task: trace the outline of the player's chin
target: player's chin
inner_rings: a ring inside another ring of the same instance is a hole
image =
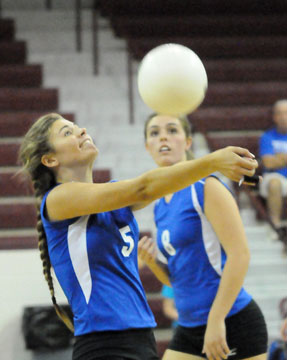
[[[98,157],[99,151],[95,146],[94,148],[90,148],[86,150],[85,154],[85,158],[89,159],[90,160],[94,160]]]
[[[176,163],[172,158],[168,157],[163,157],[159,159],[158,164],[161,167],[174,165]]]

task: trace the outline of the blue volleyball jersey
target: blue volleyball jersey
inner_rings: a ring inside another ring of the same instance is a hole
[[[218,289],[222,273],[226,259],[226,255],[210,223],[207,219],[204,213],[204,191],[205,179],[204,179],[174,194],[169,203],[166,202],[164,198],[158,200],[154,208],[155,220],[157,228],[157,240],[158,246],[163,255],[167,258],[171,284],[174,291],[175,302],[179,315],[179,324],[188,327],[193,327],[203,325],[207,323],[208,315]],[[251,296],[242,288],[228,315],[233,315],[245,307],[251,301]]]
[[[94,214],[56,222],[48,221],[45,215],[45,205],[48,192],[43,199],[41,207],[41,216],[47,238],[49,256],[57,278],[70,304],[74,317],[75,336],[96,331],[121,330],[136,328],[148,328],[156,326],[153,315],[148,305],[143,287],[140,280],[137,262],[137,248],[139,236],[138,225],[129,207],[112,211]]]

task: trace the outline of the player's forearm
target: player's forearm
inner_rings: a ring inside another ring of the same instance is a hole
[[[250,257],[248,251],[244,251],[240,254],[233,254],[227,257],[227,259],[221,279],[217,294],[214,301],[209,314],[209,319],[223,319],[226,317],[235,301],[243,285],[245,276],[247,272],[249,264]]]
[[[215,164],[212,160],[212,153],[202,158],[188,161],[184,161],[172,166],[162,167],[149,171],[142,175],[145,186],[143,190],[146,194],[143,200],[147,199],[154,200],[167,194],[176,192],[205,177],[217,170]]]
[[[169,279],[168,272],[166,266],[155,260],[148,263],[145,263],[157,278],[160,282],[168,286],[171,286]]]

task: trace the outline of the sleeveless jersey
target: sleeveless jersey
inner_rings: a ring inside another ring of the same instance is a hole
[[[188,327],[193,327],[206,324],[209,312],[217,292],[226,259],[226,255],[210,223],[207,219],[204,213],[204,191],[205,179],[204,179],[174,194],[169,203],[163,198],[157,201],[154,209],[155,221],[157,228],[157,240],[158,246],[162,254],[167,258],[170,275],[170,279],[174,292],[175,302],[179,315],[179,324]],[[228,315],[233,315],[245,307],[251,300],[251,296],[242,288]]]
[[[75,336],[96,331],[119,330],[155,327],[156,325],[153,315],[147,303],[146,296],[139,277],[137,261],[137,247],[139,236],[138,225],[129,207],[112,211],[94,214],[56,222],[48,221],[45,215],[45,205],[48,191],[43,199],[41,207],[41,216],[47,238],[48,250],[52,266],[71,307],[74,317]]]

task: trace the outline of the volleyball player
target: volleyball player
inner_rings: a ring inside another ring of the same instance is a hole
[[[73,360],[90,360],[94,359],[119,360],[129,359],[140,360],[153,360],[158,359],[152,328],[156,325],[145,296],[138,272],[137,259],[138,227],[132,212],[158,198],[179,190],[217,170],[237,182],[244,175],[252,175],[258,165],[246,149],[231,147],[215,152],[198,160],[182,163],[176,166],[151,170],[138,177],[124,181],[97,184],[93,183],[92,171],[98,150],[85,129],[81,128],[57,114],[49,114],[38,119],[26,134],[20,149],[20,158],[26,171],[31,177],[37,202],[39,245],[45,278],[49,287],[53,303],[58,314],[75,334],[75,342],[73,353]],[[71,307],[73,314],[73,325],[57,304],[51,274],[51,265]]]
[[[157,201],[154,210],[154,216],[157,229],[157,246],[167,260],[167,272],[171,286],[173,287],[176,307],[179,315],[178,325],[163,360],[194,360],[206,357],[211,360],[229,359],[255,359],[262,360],[266,358],[267,344],[267,333],[265,321],[261,311],[251,296],[242,287],[249,263],[249,251],[247,241],[237,205],[231,193],[217,177],[209,176],[176,192],[171,192]],[[145,127],[146,148],[160,169],[173,168],[186,162],[186,152],[191,146],[191,134],[187,119],[161,115],[152,115],[147,121]],[[151,239],[144,237],[139,244],[139,255],[155,273],[157,267],[162,269],[155,257],[154,245]]]

